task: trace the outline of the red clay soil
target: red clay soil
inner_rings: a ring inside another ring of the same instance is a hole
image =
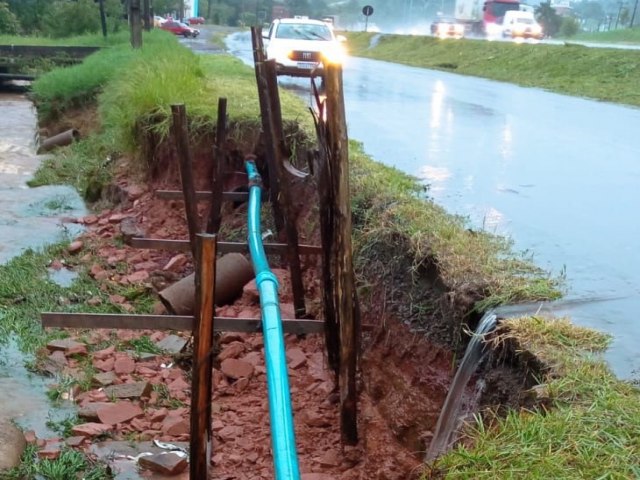
[[[359,445],[345,448],[340,441],[338,396],[331,373],[327,368],[323,337],[319,335],[285,335],[300,469],[305,480],[354,479],[412,479],[421,477],[423,457],[451,380],[452,354],[430,343],[391,318],[383,318],[366,313],[379,311],[373,305],[362,305],[363,322],[376,324],[378,328],[364,337],[359,386]],[[88,423],[74,428],[73,439],[67,442],[85,450],[107,433],[112,440],[157,440],[169,442],[189,442],[190,362],[174,362],[173,357],[163,356],[142,360],[124,352],[104,347],[106,341],[124,341],[147,335],[157,342],[172,332],[94,330],[74,335],[75,339],[85,344],[96,370],[107,374],[106,384],[149,383],[155,387],[131,399],[118,400],[117,415],[105,404],[115,401],[100,386],[74,397]],[[272,460],[262,334],[225,333],[218,338],[219,353],[214,368],[212,479],[274,479]],[[117,184],[121,202],[117,207],[77,220],[86,226],[86,231],[74,246],[75,254],[99,282],[145,286],[156,292],[192,271],[190,256],[157,250],[138,250],[121,243],[123,224],[134,225],[151,238],[187,238],[182,202],[155,200],[149,186],[131,185],[122,178]],[[234,304],[217,308],[216,315],[231,317],[259,317],[259,301],[254,283],[250,282]],[[284,317],[293,318],[292,298],[288,272],[277,262],[271,263],[280,281],[280,300]],[[308,304],[320,305],[320,273],[315,265],[307,263],[305,273]],[[49,355],[68,373],[77,373],[78,362],[73,355],[83,348],[77,346],[64,354],[58,351]],[[132,307],[123,297],[112,296],[110,300],[125,312]],[[44,456],[56,456],[45,453],[58,439],[39,440]],[[188,470],[173,478],[188,478]]]

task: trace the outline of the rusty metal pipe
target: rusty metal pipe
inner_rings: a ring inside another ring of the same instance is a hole
[[[255,277],[251,263],[244,255],[237,253],[230,253],[218,258],[216,265],[215,294],[215,304],[218,306],[230,303],[240,295],[245,284]],[[176,315],[193,315],[195,307],[195,276],[191,274],[159,292],[160,299],[169,312]]]
[[[55,147],[68,145],[76,141],[80,138],[80,132],[75,129],[70,129],[51,137],[45,139],[41,144],[38,150],[38,153],[46,152],[51,150]]]

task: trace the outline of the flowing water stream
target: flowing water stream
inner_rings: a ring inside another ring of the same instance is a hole
[[[74,189],[64,186],[50,186],[29,188],[26,184],[44,157],[35,154],[37,119],[34,107],[24,96],[13,94],[0,94],[0,263],[5,263],[28,248],[38,248],[80,233],[77,224],[64,222],[64,218],[83,216],[86,212],[83,201]],[[47,421],[63,418],[71,412],[71,408],[56,409],[56,414],[50,413],[51,405],[46,395],[48,380],[31,374],[25,367],[25,362],[31,359],[17,348],[15,339],[10,338],[0,341],[0,422],[12,420],[24,429],[33,429],[40,437],[48,434]],[[1,309],[0,311],[0,322],[4,321]],[[51,281],[60,281],[55,277]]]
[[[493,330],[497,323],[497,316],[494,311],[489,311],[482,318],[471,340],[468,345],[461,363],[450,387],[437,423],[435,431],[426,456],[426,461],[431,461],[448,449],[451,442],[451,437],[457,426],[459,419],[458,415],[463,397],[463,393],[471,377],[487,354],[484,342],[484,335]]]

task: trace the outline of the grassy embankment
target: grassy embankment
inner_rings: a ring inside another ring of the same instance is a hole
[[[437,460],[431,472],[453,479],[640,479],[640,393],[636,387],[616,379],[600,359],[592,354],[606,348],[609,338],[592,330],[577,327],[565,319],[554,321],[532,317],[509,320],[503,323],[495,342],[515,342],[517,349],[530,352],[549,366],[549,371],[541,381],[541,395],[546,397],[547,408],[531,411],[510,411],[506,417],[490,420],[477,417],[475,425],[470,425],[466,432],[473,442],[473,447],[459,447]]]
[[[536,87],[559,93],[631,105],[640,106],[640,51],[605,48],[590,48],[574,44],[561,45],[525,44],[466,39],[458,40],[440,39],[424,36],[383,35],[375,47],[369,48],[372,33],[348,33],[349,49],[352,55],[485,78],[512,83],[528,87]]]
[[[215,120],[217,96],[227,96],[233,121],[256,125],[258,109],[253,73],[238,61],[229,57],[197,57],[160,31],[145,37],[146,46],[142,52],[133,52],[125,46],[117,46],[94,55],[78,66],[50,73],[35,84],[34,92],[43,114],[53,116],[68,108],[85,103],[97,103],[102,127],[101,132],[62,150],[38,171],[33,184],[69,183],[84,191],[91,176],[108,181],[113,163],[103,159],[124,154],[136,158],[139,128],[153,128],[162,136],[168,133],[169,105],[174,102],[186,102],[192,127],[212,125]],[[453,288],[472,277],[486,285],[487,304],[557,296],[556,283],[526,260],[514,254],[506,240],[481,232],[469,232],[463,219],[452,217],[435,205],[419,198],[420,186],[408,176],[370,161],[353,142],[351,155],[354,217],[358,218],[356,232],[356,262],[365,264],[369,244],[382,238],[409,245],[407,253],[418,266],[429,258],[435,261],[446,284]],[[38,312],[52,309],[89,310],[85,301],[93,295],[105,296],[104,303],[93,310],[111,311],[106,292],[101,292],[85,272],[71,289],[62,289],[46,281],[45,268],[50,258],[65,257],[62,247],[55,246],[40,253],[29,252],[0,267],[0,297],[3,337],[15,333],[23,335],[23,347],[31,351],[46,341],[38,325]],[[444,458],[440,463],[467,478],[477,478],[476,472],[493,467],[482,463],[487,457],[490,443],[480,431],[472,435],[482,443],[482,448],[465,453],[456,452]],[[310,128],[308,114],[300,102],[285,95],[284,117],[300,121],[305,129]],[[506,420],[521,428],[532,422],[542,426],[549,416],[541,413],[515,413]],[[604,372],[608,381],[597,384],[608,399],[625,387]],[[124,293],[130,296],[137,311],[147,311],[150,297],[138,290]],[[579,408],[587,397],[571,398],[564,394],[559,397],[566,405],[567,413]],[[615,423],[616,430],[608,436],[628,435],[633,424]],[[494,451],[501,458],[500,434],[506,427],[486,429],[496,436]],[[549,451],[549,456],[568,455],[572,448],[584,448],[571,440],[562,452]],[[590,384],[574,378],[576,391],[591,391]],[[518,439],[512,436],[512,451],[523,451]],[[564,392],[574,390],[570,382],[560,380]],[[637,403],[629,402],[630,413],[638,414]],[[71,299],[71,303],[60,307],[60,298]],[[594,456],[594,468],[602,463]],[[596,445],[605,439],[595,436]],[[536,448],[545,449],[545,444],[536,444]],[[460,458],[466,458],[467,463],[461,465]],[[632,455],[635,451],[622,445]],[[601,364],[596,370],[604,373]],[[68,262],[78,261],[67,257]]]
[[[570,38],[575,40],[605,43],[639,44],[640,44],[640,28],[636,27],[631,29],[629,28],[619,29],[606,32],[580,33]]]

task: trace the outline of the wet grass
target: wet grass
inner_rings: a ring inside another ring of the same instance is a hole
[[[254,73],[239,60],[227,55],[199,56],[178,43],[172,34],[161,31],[154,31],[144,36],[145,47],[139,51],[132,50],[126,42],[90,55],[82,64],[55,70],[39,78],[33,85],[33,95],[42,122],[53,121],[70,109],[83,105],[97,105],[100,115],[101,131],[68,147],[59,149],[55,158],[46,160],[30,182],[31,186],[50,184],[67,184],[75,186],[87,199],[94,202],[94,193],[110,179],[110,162],[125,154],[137,159],[139,169],[144,170],[147,166],[140,154],[140,146],[145,135],[152,134],[159,143],[168,137],[171,120],[171,104],[185,103],[191,132],[212,132],[216,125],[218,97],[227,97],[230,124],[243,127],[231,128],[230,134],[241,136],[246,129],[259,129],[259,107]],[[282,107],[284,115],[303,128],[311,130],[312,121],[307,112],[293,96],[283,96]]]
[[[0,44],[3,45],[58,46],[95,46],[100,47],[120,44],[129,41],[130,34],[128,30],[115,33],[111,33],[105,38],[100,34],[90,34],[79,36],[60,38],[53,38],[41,36],[0,35]]]
[[[611,43],[640,44],[640,28],[626,28],[604,32],[580,33],[570,38],[573,39],[594,42]]]
[[[384,35],[374,48],[368,48],[372,33],[349,33],[349,48],[353,55],[461,74],[477,76],[517,84],[523,86],[540,88],[559,93],[618,103],[640,106],[640,90],[636,87],[640,81],[640,51],[605,48],[591,48],[569,43],[562,45],[524,44],[465,39],[455,41],[424,36]]]
[[[3,472],[0,476],[3,480],[13,480],[36,479],[40,478],[50,480],[66,480],[80,478],[87,480],[107,480],[113,478],[109,472],[106,465],[100,464],[91,460],[81,452],[73,450],[69,448],[64,449],[56,460],[44,459],[40,460],[37,456],[37,447],[34,445],[28,445],[22,457],[22,462],[20,466],[6,472]]]
[[[496,472],[500,472],[500,478],[609,479],[640,478],[640,391],[630,384],[617,380],[596,354],[608,346],[609,339],[606,335],[584,328],[574,326],[566,319],[548,319],[535,317],[504,320],[494,343],[516,342],[516,350],[532,353],[549,367],[538,390],[543,392],[550,407],[531,410],[510,411],[506,417],[477,417],[475,424],[469,426],[466,433],[473,446],[461,446],[437,460],[432,467],[432,476],[467,479],[496,478]]]
[[[28,250],[22,255],[14,258],[4,265],[0,265],[0,342],[5,342],[15,336],[21,351],[34,352],[46,344],[49,340],[68,336],[68,332],[54,329],[44,331],[40,323],[40,313],[47,311],[125,313],[119,306],[112,304],[109,300],[109,294],[127,295],[126,287],[113,285],[106,290],[100,288],[79,263],[79,259],[66,253],[66,244],[55,244],[40,251]],[[80,274],[69,288],[62,287],[48,279],[47,267],[53,259],[65,260],[66,265],[78,268]],[[141,287],[139,295],[131,297],[130,302],[138,312],[148,312],[153,301],[145,288]],[[98,298],[103,302],[99,305],[88,305],[87,300]]]
[[[38,108],[38,113],[42,121],[54,119],[64,110],[89,103],[95,102],[97,96],[105,85],[115,78],[124,75],[130,67],[146,58],[162,57],[166,53],[171,56],[172,47],[176,45],[175,39],[165,31],[154,31],[144,34],[145,45],[143,49],[133,50],[122,36],[112,40],[113,45],[88,56],[82,63],[63,68],[56,69],[41,76],[35,81],[32,87],[32,94]]]

